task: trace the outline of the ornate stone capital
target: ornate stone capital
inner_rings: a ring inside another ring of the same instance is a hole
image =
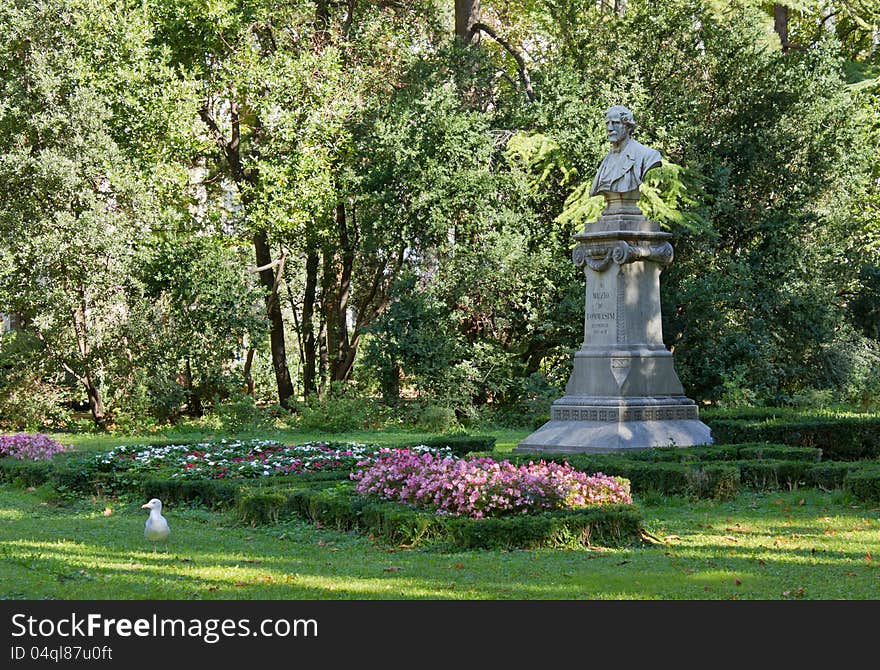
[[[582,243],[576,246],[572,253],[572,259],[576,267],[580,268],[585,266],[597,272],[604,272],[613,262],[619,265],[624,265],[638,261],[653,262],[665,267],[672,263],[674,255],[673,246],[668,242],[644,245],[632,244],[624,240],[620,240],[612,244],[590,244]]]

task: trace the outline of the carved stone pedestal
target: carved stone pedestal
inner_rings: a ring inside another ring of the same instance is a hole
[[[580,243],[573,251],[573,262],[584,269],[586,280],[586,302],[583,345],[574,355],[573,370],[563,397],[551,404],[551,420],[519,443],[514,452],[610,452],[664,446],[687,446],[712,443],[709,427],[699,420],[697,405],[686,396],[674,368],[673,355],[663,345],[659,283],[660,271],[674,260],[670,233],[661,231],[656,223],[648,221],[638,206],[639,191],[606,195],[607,206],[600,217],[574,238]]]

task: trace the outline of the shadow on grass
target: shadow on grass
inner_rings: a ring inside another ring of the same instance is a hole
[[[0,487],[0,558],[0,597],[83,599],[590,599],[776,599],[785,597],[866,599],[879,597],[877,566],[866,560],[862,547],[878,540],[878,523],[863,519],[865,511],[832,506],[830,512],[841,533],[852,537],[822,535],[824,512],[809,507],[796,510],[799,517],[780,523],[769,500],[763,513],[731,504],[672,505],[653,508],[655,522],[679,528],[680,539],[663,545],[607,550],[460,551],[404,550],[378,545],[354,533],[318,529],[300,520],[253,528],[236,524],[231,514],[179,507],[167,509],[173,536],[167,548],[154,553],[142,536],[144,517],[139,511],[121,504],[110,516],[102,516],[103,502],[82,503],[69,509],[47,508],[32,494]],[[784,534],[799,544],[773,546],[774,540]],[[736,521],[749,531],[736,534],[725,529]]]

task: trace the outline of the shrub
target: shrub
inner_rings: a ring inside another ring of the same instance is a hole
[[[880,457],[880,417],[865,416],[861,417],[817,417],[800,420],[778,420],[759,423],[750,421],[721,419],[708,421],[715,439],[720,443],[733,444],[747,442],[771,442],[795,446],[819,448],[827,460],[854,460]]]
[[[71,418],[70,411],[65,408],[65,404],[71,397],[68,391],[56,385],[26,374],[11,374],[0,383],[0,429],[19,430],[62,429],[69,425]]]
[[[443,432],[456,430],[459,426],[454,409],[446,407],[434,405],[429,405],[420,412],[418,419],[418,426],[423,429],[432,432]]]
[[[249,494],[240,501],[238,508],[241,519],[252,524],[273,522],[288,514],[296,514],[309,520],[342,530],[359,530],[388,543],[410,547],[418,546],[430,541],[445,543],[456,549],[505,549],[597,545],[620,546],[637,540],[642,526],[640,509],[633,505],[608,505],[570,510],[559,510],[530,515],[476,519],[463,516],[446,516],[396,503],[376,501],[356,495],[349,486],[341,485],[328,489],[299,488],[265,494]]]
[[[12,435],[0,435],[0,456],[7,456],[18,459],[37,460],[48,460],[57,454],[70,449],[70,447],[62,444],[42,433],[31,434],[27,433],[19,433]]]
[[[319,431],[327,433],[342,433],[356,430],[380,428],[384,425],[385,419],[382,408],[377,401],[369,398],[357,397],[337,397],[331,396],[320,400],[316,398],[310,398],[308,404],[301,408],[297,424],[300,429]]]
[[[861,468],[848,472],[845,477],[844,482],[844,489],[852,494],[858,499],[866,502],[870,502],[874,503],[880,501],[880,464],[872,463]]]
[[[794,488],[808,483],[808,472],[812,469],[812,464],[802,461],[766,460],[756,460],[754,461],[741,461],[739,465],[741,482],[751,488],[762,490],[768,490],[782,488]]]
[[[495,446],[496,438],[491,436],[450,435],[430,439],[402,446],[412,448],[418,446],[422,446],[437,450],[444,449],[449,449],[454,455],[463,456],[475,452],[491,452]]]
[[[847,474],[855,469],[859,469],[861,464],[857,462],[833,462],[828,462],[818,463],[811,466],[807,474],[809,484],[826,491],[830,490],[843,488]]]

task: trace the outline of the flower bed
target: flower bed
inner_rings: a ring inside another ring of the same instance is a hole
[[[216,442],[182,445],[147,446],[143,445],[117,447],[107,453],[96,456],[101,465],[112,470],[140,473],[158,473],[175,479],[193,479],[252,478],[276,475],[289,475],[310,472],[345,471],[352,470],[361,462],[368,462],[383,450],[377,445],[331,442],[311,442],[298,445],[284,445],[272,440],[222,441]],[[417,447],[413,450],[420,453],[450,454],[449,450]]]
[[[71,449],[42,433],[31,434],[25,433],[19,433],[14,435],[0,435],[0,457],[11,457],[22,460],[50,460],[55,454]]]
[[[572,469],[568,464],[541,461],[516,466],[507,461],[498,462],[490,458],[457,459],[406,450],[384,450],[376,458],[358,464],[360,469],[351,475],[360,494],[436,510],[438,513],[476,518],[534,513],[552,510],[581,508],[594,505],[632,503],[628,480],[597,473],[592,475]]]

